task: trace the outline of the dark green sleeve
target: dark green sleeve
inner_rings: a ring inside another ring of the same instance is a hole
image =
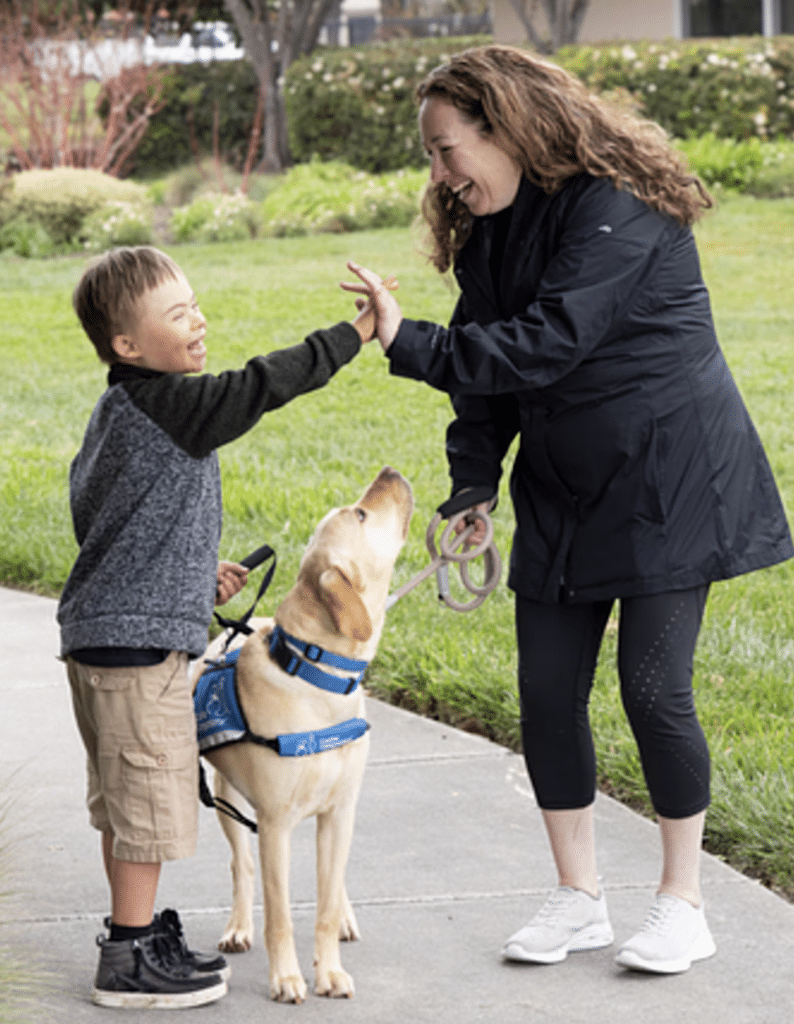
[[[217,376],[206,374],[194,377],[168,373],[156,379],[130,381],[124,384],[133,403],[153,420],[189,455],[200,459],[216,448],[235,440],[254,426],[265,412],[281,407],[297,396],[321,387],[361,349],[360,337],[352,324],[344,322],[330,328],[315,331],[300,344],[251,359],[242,370],[224,372]]]

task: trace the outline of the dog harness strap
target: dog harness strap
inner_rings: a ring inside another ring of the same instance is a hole
[[[269,652],[271,656],[283,670],[325,690],[341,694],[350,694],[359,684],[369,662],[345,658],[325,650],[319,646],[301,641],[286,633],[280,626],[276,625],[270,637]],[[317,666],[323,663],[354,674],[347,677],[339,677],[324,671]],[[301,653],[296,653],[287,646],[287,642],[296,648]]]
[[[281,756],[290,756],[299,757],[318,753],[341,746],[358,738],[366,732],[370,725],[362,718],[353,718],[334,726],[312,731],[282,735],[278,735],[278,751]]]

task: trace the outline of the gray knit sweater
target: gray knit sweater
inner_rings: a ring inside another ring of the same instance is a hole
[[[81,648],[108,647],[161,648],[186,651],[194,657],[204,652],[214,603],[222,514],[220,475],[216,449],[248,432],[264,413],[324,384],[360,350],[360,339],[353,325],[343,323],[313,333],[302,344],[251,359],[242,370],[213,375],[185,376],[114,364],[109,372],[109,385],[92,413],[82,445],[70,468],[70,501],[79,554],[65,586],[58,609],[62,655]]]

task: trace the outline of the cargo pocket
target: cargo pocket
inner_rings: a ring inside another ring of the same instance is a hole
[[[88,684],[92,690],[104,692],[119,692],[129,690],[137,680],[137,672],[133,671],[126,667],[120,668],[85,666]]]
[[[120,754],[120,803],[124,805],[129,829],[124,839],[132,845],[147,846],[151,844],[159,849],[195,841],[198,800],[198,758],[195,742],[192,738],[188,741],[167,742],[149,749],[130,747],[123,747]],[[166,859],[166,854],[154,859]]]

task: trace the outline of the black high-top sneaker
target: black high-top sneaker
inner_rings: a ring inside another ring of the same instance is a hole
[[[167,938],[176,956],[195,970],[201,973],[217,973],[226,981],[232,972],[225,958],[219,953],[203,953],[193,950],[188,947],[181,922],[178,914],[175,910],[168,908],[163,910],[161,914],[155,915],[153,926],[155,933],[160,934]]]
[[[170,941],[161,934],[154,933],[142,938],[113,942],[100,935],[97,939],[101,952],[95,981],[91,996],[93,1002],[104,1007],[165,1009],[198,1006],[215,1001],[227,993],[226,982],[217,974],[199,972],[174,956]]]

